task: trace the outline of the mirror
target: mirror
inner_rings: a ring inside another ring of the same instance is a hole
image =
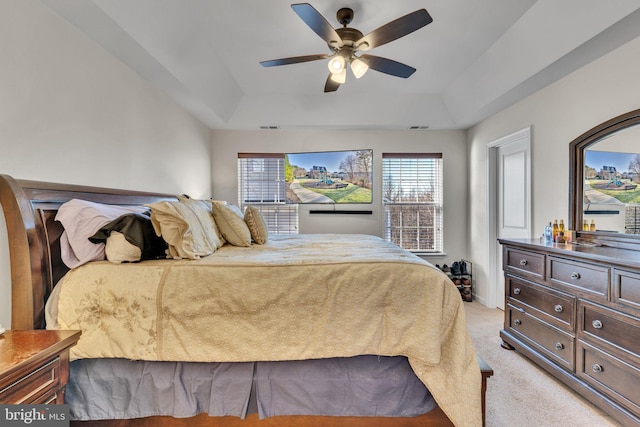
[[[575,230],[578,238],[612,246],[639,248],[634,245],[640,245],[640,110],[636,110],[605,122],[588,131],[570,143],[570,205],[569,228]]]

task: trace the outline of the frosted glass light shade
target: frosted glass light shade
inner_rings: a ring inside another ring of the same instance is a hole
[[[329,60],[328,65],[329,71],[332,73],[339,73],[346,69],[346,62],[344,57],[340,55],[335,55]]]
[[[361,77],[366,73],[369,68],[367,64],[363,61],[361,59],[355,58],[351,63],[351,69],[355,77],[359,79]]]
[[[335,72],[331,74],[331,78],[334,82],[342,84],[346,82],[346,68],[339,72]]]

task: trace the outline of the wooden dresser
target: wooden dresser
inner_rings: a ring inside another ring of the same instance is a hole
[[[640,252],[609,247],[568,244],[545,244],[536,239],[500,239],[503,249],[503,263],[505,278],[505,313],[504,328],[500,334],[505,348],[517,350],[624,425],[629,426],[640,426]]]
[[[28,330],[24,331],[6,331],[4,335],[0,337],[0,404],[64,404],[64,392],[69,374],[69,348],[76,344],[80,336],[80,331]]]

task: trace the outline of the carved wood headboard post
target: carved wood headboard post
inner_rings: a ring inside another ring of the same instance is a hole
[[[35,215],[30,201],[20,184],[14,179],[7,175],[0,175],[0,198],[7,226],[7,233],[10,250],[12,303],[11,324],[11,329],[33,329],[38,322],[38,318],[42,313],[45,295],[45,283],[42,276],[44,269],[45,249],[42,243],[42,236],[37,236],[38,230],[36,224],[40,219]]]

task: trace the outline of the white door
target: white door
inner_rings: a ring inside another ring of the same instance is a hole
[[[531,236],[530,128],[520,131],[495,141],[489,144],[489,168],[496,172],[489,176],[489,191],[494,193],[489,199],[489,225],[490,265],[488,303],[504,310],[504,281],[502,273],[502,248],[497,242],[497,238],[527,238]]]

